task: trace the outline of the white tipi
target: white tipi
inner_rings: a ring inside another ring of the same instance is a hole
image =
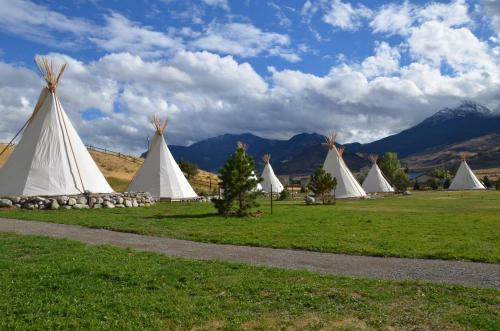
[[[270,163],[270,154],[266,154],[262,157],[265,164],[261,177],[263,178],[262,187],[263,191],[269,193],[271,192],[271,188],[273,193],[280,193],[283,191],[284,187],[276,176]]]
[[[373,164],[369,172],[362,185],[362,187],[366,193],[383,193],[394,192],[394,189],[385,178],[377,164],[378,155],[373,155],[369,157],[372,160]]]
[[[329,149],[327,156],[324,163],[324,170],[337,180],[337,185],[335,190],[331,192],[337,198],[358,198],[365,197],[366,193],[356,180],[345,163],[342,157],[343,149],[337,149],[336,145],[335,147],[336,135],[334,132],[326,138],[325,146],[326,144]]]
[[[463,153],[460,157],[461,163],[453,180],[449,188],[451,190],[481,190],[486,188],[477,178],[472,171],[468,165],[466,161],[467,157],[468,157],[466,153]]]
[[[58,83],[66,67],[66,63],[55,70],[53,64],[49,62],[47,58],[37,58],[36,62],[47,85],[43,89],[33,112],[26,124],[22,138],[5,165],[0,170],[0,196],[47,196],[81,194],[87,191],[95,193],[109,193],[114,192],[100,171],[76,132],[65,112],[56,93]]]
[[[143,165],[138,171],[128,188],[128,191],[135,192],[148,192],[155,198],[162,198],[175,200],[192,199],[197,197],[197,195],[186,178],[173,157],[164,139],[163,134],[168,123],[167,119],[162,123],[159,118],[155,117],[152,122],[155,129],[155,135],[150,146],[148,153]]]

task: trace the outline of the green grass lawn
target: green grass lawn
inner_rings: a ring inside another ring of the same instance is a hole
[[[276,329],[280,328],[301,329],[384,329],[391,327],[396,329],[445,330],[475,329],[496,330],[500,329],[500,291],[491,289],[475,289],[410,281],[393,282],[326,276],[305,272],[247,266],[238,264],[187,260],[102,246],[87,246],[73,241],[0,233],[0,329],[36,330],[51,329],[165,329]]]
[[[300,202],[275,202],[273,215],[269,215],[268,201],[263,201],[260,207],[264,216],[244,218],[225,218],[217,216],[211,203],[171,204],[163,203],[147,209],[133,209],[49,211],[0,210],[0,217],[40,220],[154,235],[208,242],[289,248],[368,255],[470,260],[500,263],[500,191],[482,192],[418,192],[411,196],[396,196],[373,200],[340,201],[335,205],[306,206]]]

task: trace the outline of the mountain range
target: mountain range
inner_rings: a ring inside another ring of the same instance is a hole
[[[465,101],[455,108],[445,108],[416,125],[401,132],[367,144],[353,143],[342,145],[345,149],[344,158],[348,166],[355,171],[370,164],[367,155],[372,154],[382,154],[389,151],[397,153],[410,169],[422,170],[455,160],[460,152],[466,151],[474,154],[470,164],[480,167],[500,167],[500,117],[484,106],[471,101]],[[258,172],[263,166],[261,159],[264,154],[271,153],[271,160],[276,174],[301,175],[311,174],[326,158],[327,149],[323,144],[325,137],[315,133],[302,133],[294,136],[288,140],[279,140],[262,138],[249,133],[242,134],[226,134],[200,141],[189,146],[169,146],[177,161],[184,159],[197,164],[200,168],[217,173],[229,154],[233,152],[238,141],[248,144],[248,153],[254,157]]]

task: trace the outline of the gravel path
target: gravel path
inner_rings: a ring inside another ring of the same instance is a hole
[[[227,261],[245,263],[253,265],[277,267],[291,269],[306,269],[311,271],[330,274],[363,277],[388,280],[400,280],[409,279],[456,284],[475,287],[483,287],[500,289],[500,264],[493,264],[453,261],[362,256],[283,249],[278,249],[231,245],[224,245],[204,243],[142,235],[99,229],[92,229],[79,226],[40,222],[5,219],[0,218],[0,231],[14,232],[26,235],[43,235],[80,241],[88,244],[99,245],[103,244],[160,253],[167,255],[198,259]]]

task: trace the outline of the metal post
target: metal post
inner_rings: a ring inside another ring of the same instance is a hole
[[[270,186],[270,200],[271,198],[270,202],[271,212],[271,216],[273,213],[273,196],[272,183]]]

